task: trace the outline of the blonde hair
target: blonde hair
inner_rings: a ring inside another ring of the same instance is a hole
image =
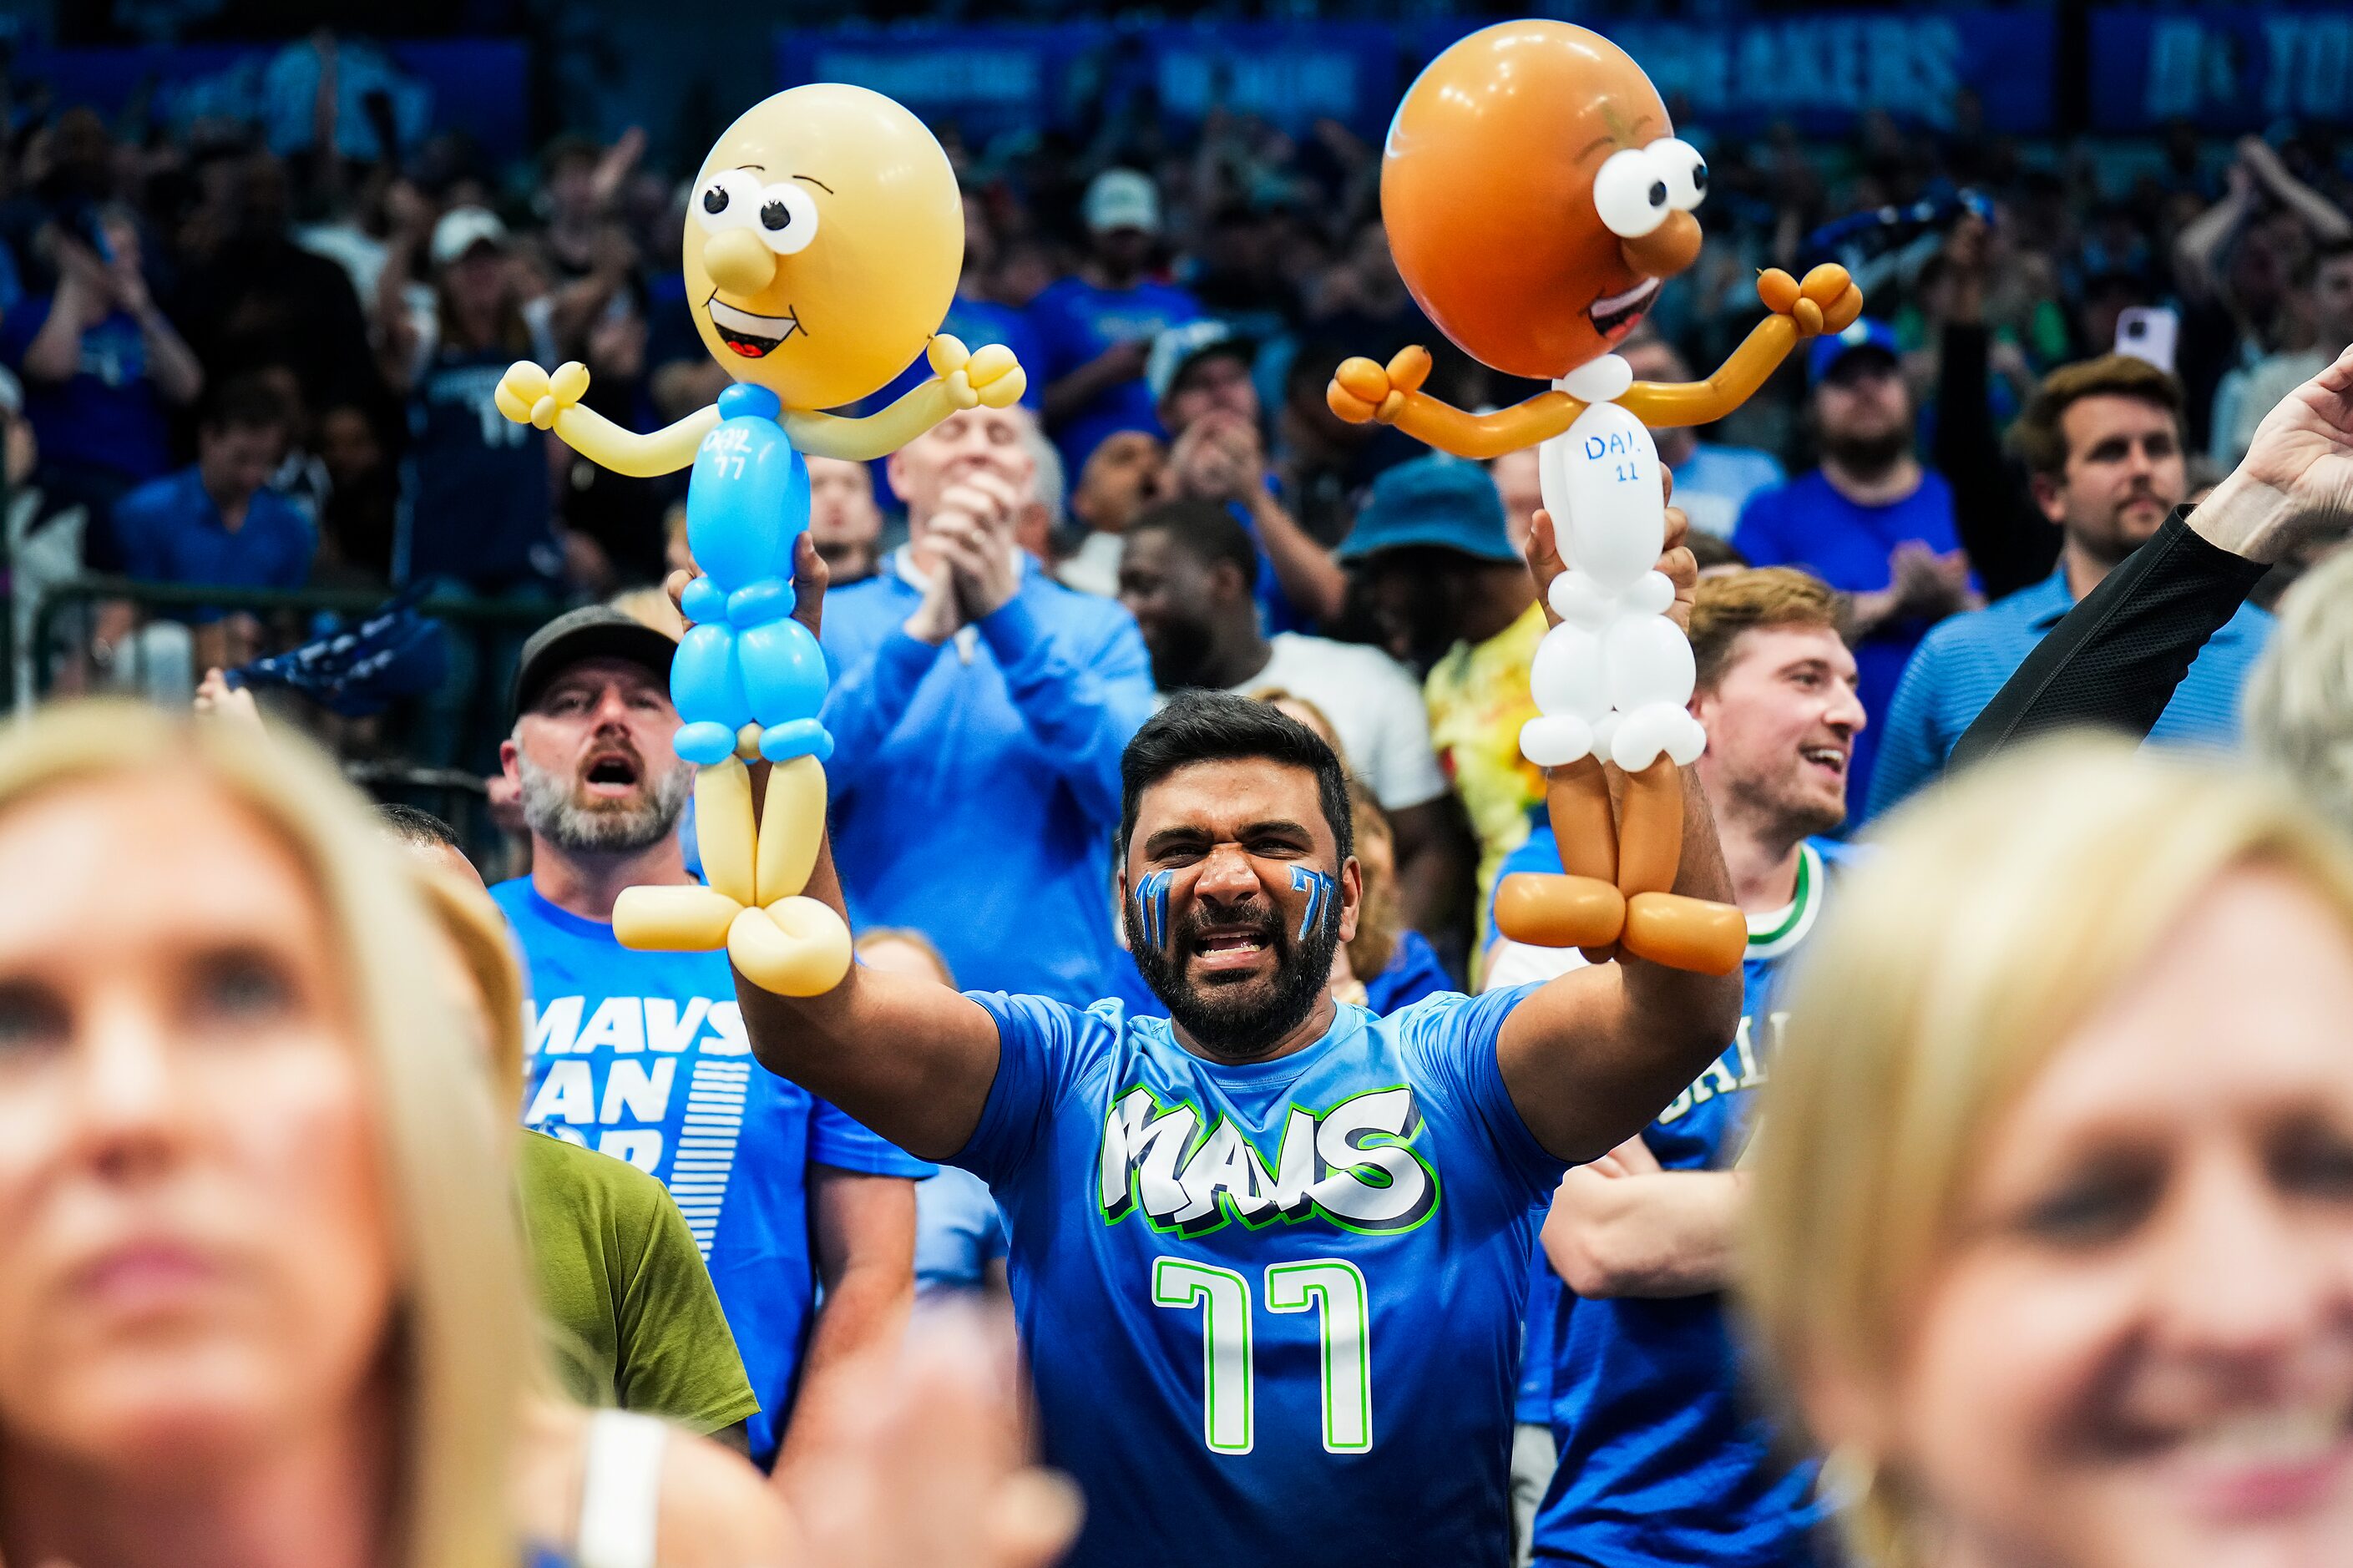
[[[953,989],[955,984],[953,970],[934,942],[924,932],[911,927],[874,927],[863,931],[854,942],[854,952],[861,956],[879,945],[894,942],[911,948],[924,957],[936,969],[939,981]]]
[[[400,1291],[395,1341],[404,1394],[395,1550],[407,1568],[512,1568],[518,1543],[508,1509],[509,1460],[530,1346],[527,1300],[499,1117],[442,988],[417,984],[433,966],[432,931],[414,884],[366,805],[307,745],[218,721],[191,721],[128,702],[87,702],[47,709],[0,735],[0,811],[75,782],[125,773],[205,781],[251,813],[291,849],[314,881],[351,999],[377,1106],[378,1152],[395,1216]]]
[[[1772,1364],[1793,1390],[1827,1373],[1879,1388],[1895,1373],[1911,1304],[1951,1237],[1960,1194],[1999,1119],[2085,1016],[2125,981],[2220,875],[2254,860],[2297,875],[2353,923],[2353,855],[2276,780],[2201,761],[2137,753],[2125,742],[2071,738],[2034,745],[1957,779],[1896,815],[1873,854],[1841,883],[1794,975],[1787,1031],[1762,1106],[1744,1268],[1745,1306]],[[1862,1562],[1884,1565],[1919,1563],[1926,1520],[1902,1479],[1880,1471],[1844,1516]]]
[[[408,868],[436,923],[457,953],[480,996],[489,1037],[485,1043],[498,1106],[520,1108],[525,1064],[524,985],[504,916],[483,890],[446,871],[411,858]]]
[[[2312,805],[2343,827],[2353,828],[2353,551],[2338,551],[2300,577],[2279,602],[2276,632],[2248,678],[2243,698],[2246,730],[2251,750],[2282,767],[2305,791]]]

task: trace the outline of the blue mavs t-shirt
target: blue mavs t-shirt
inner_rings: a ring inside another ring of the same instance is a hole
[[[1589,1300],[1559,1288],[1545,1363],[1560,1461],[1538,1515],[1534,1540],[1538,1562],[1707,1563],[1713,1568],[1752,1568],[1811,1563],[1811,1538],[1824,1516],[1812,1461],[1795,1457],[1788,1436],[1763,1411],[1728,1328],[1721,1293],[1667,1299]],[[1795,897],[1783,911],[1751,918],[1742,1021],[1734,1044],[1644,1130],[1643,1139],[1666,1171],[1726,1170],[1736,1164],[1747,1143],[1757,1088],[1765,1082],[1787,1017],[1773,1007],[1781,963],[1812,929],[1829,867],[1853,853],[1829,840],[1803,844]]]
[[[557,909],[522,878],[493,888],[526,958],[533,1001],[523,1121],[541,1131],[628,1161],[665,1183],[702,1250],[761,1409],[749,1424],[750,1452],[765,1466],[777,1448],[814,1306],[816,1278],[809,1247],[807,1167],[813,1163],[868,1174],[922,1177],[934,1168],[904,1154],[839,1110],[754,1061],[723,952],[649,952],[622,948],[607,925]]]
[[[1543,1207],[1563,1168],[1531,1135],[1507,1095],[1495,1053],[1498,1032],[1525,990],[1434,996],[1383,1018],[1345,1005],[1321,1041],[1274,1061],[1223,1067],[1187,1052],[1163,1019],[1132,1017],[1113,1000],[1083,1010],[1038,997],[972,993],[999,1024],[1000,1064],[977,1130],[955,1160],[990,1184],[1006,1219],[1014,1302],[1034,1374],[1047,1460],[1077,1479],[1088,1503],[1075,1568],[1264,1563],[1289,1568],[1357,1568],[1378,1563],[1504,1563],[1509,1552],[1508,1456],[1528,1260]]]

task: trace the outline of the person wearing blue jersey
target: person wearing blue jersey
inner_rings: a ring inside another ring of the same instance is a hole
[[[987,1181],[1006,1218],[1015,1308],[1034,1377],[1045,1457],[1077,1479],[1088,1503],[1076,1568],[1232,1562],[1328,1568],[1387,1562],[1501,1565],[1510,1552],[1507,1471],[1523,1306],[1539,1215],[1566,1165],[1600,1157],[1646,1123],[1734,1037],[1739,982],[1625,961],[1477,999],[1444,992],[1380,1018],[1329,994],[1335,949],[1355,935],[1362,890],[1345,776],[1329,745],[1273,706],[1225,693],[1187,693],[1146,721],[1122,755],[1118,889],[1131,951],[1169,1019],[1136,1019],[1119,1005],[949,988],[860,967],[825,995],[788,999],[738,984],[744,1024],[759,1059],[914,1152],[961,1165]],[[1679,896],[1730,897],[1703,789],[1689,788]],[[1696,572],[1678,536],[1661,566],[1687,595]],[[801,614],[818,619],[822,572],[805,551]],[[808,892],[840,906],[832,858],[822,852]],[[1561,569],[1548,550],[1536,562],[1540,587]]]
[[[1866,317],[1836,333],[1815,338],[1809,351],[1810,407],[1822,458],[1818,468],[1748,497],[1730,540],[1741,556],[1756,566],[1788,565],[1807,570],[1852,597],[1853,639],[1865,708],[1883,713],[1915,647],[1939,619],[1982,603],[1958,532],[1952,489],[1944,475],[1922,464],[1915,452],[1916,416],[1890,327]],[[1865,731],[1852,766],[1858,803],[1867,798],[1880,735]]]
[[[1060,279],[1039,292],[1027,309],[1029,325],[1042,356],[1033,375],[1040,384],[1045,423],[1061,452],[1067,472],[1079,474],[1096,444],[1116,430],[1155,430],[1158,424],[1144,374],[1154,339],[1166,328],[1202,317],[1202,308],[1190,293],[1149,277],[1161,230],[1159,193],[1149,176],[1134,169],[1113,168],[1095,175],[1081,204],[1089,244],[1079,274]]]
[[[1133,617],[1116,605],[1059,584],[1016,543],[1017,515],[1036,489],[1028,411],[981,406],[955,413],[887,458],[886,478],[908,508],[909,543],[885,559],[880,573],[833,595],[821,640],[833,678],[822,717],[835,744],[827,767],[831,826],[856,924],[913,928],[923,932],[967,984],[1036,992],[1082,1005],[1103,994],[1116,950],[1105,892],[1112,877],[1110,834],[1117,820],[1119,752],[1152,709],[1148,656]]]
[[[1813,1533],[1822,1516],[1813,1466],[1784,1441],[1745,1385],[1723,1305],[1745,1194],[1738,1166],[1752,1131],[1753,1089],[1767,1079],[1785,1016],[1775,1009],[1778,971],[1813,928],[1832,868],[1850,852],[1826,837],[1845,817],[1848,760],[1864,721],[1855,660],[1844,643],[1845,601],[1816,578],[1779,568],[1739,572],[1700,584],[1690,628],[1698,674],[1691,709],[1708,729],[1709,744],[1695,770],[1708,787],[1736,898],[1749,917],[1742,1021],[1733,1042],[1641,1131],[1601,1160],[1567,1173],[1544,1229],[1545,1259],[1557,1280],[1540,1293],[1551,1315],[1531,1310],[1530,1384],[1540,1384],[1559,1457],[1534,1529],[1535,1562],[1630,1568],[1672,1563],[1719,1568],[1792,1568],[1813,1562]],[[1506,871],[1557,867],[1548,826],[1506,863]],[[1489,979],[1528,973],[1533,952],[1492,958]]]
[[[805,1449],[790,1438],[797,1415],[833,1400],[840,1369],[859,1352],[894,1342],[913,1298],[913,1180],[931,1170],[753,1060],[723,953],[634,952],[619,945],[610,927],[611,906],[624,886],[688,882],[675,826],[692,778],[670,747],[678,719],[665,690],[673,642],[617,612],[593,605],[557,618],[525,645],[513,692],[514,732],[501,749],[506,775],[518,786],[533,847],[531,875],[493,888],[525,957],[533,1014],[522,1116],[529,1126],[631,1163],[666,1184],[703,1256],[760,1405],[746,1432],[753,1458],[788,1476]]]

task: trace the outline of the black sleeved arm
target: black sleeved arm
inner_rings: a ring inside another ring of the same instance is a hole
[[[2058,544],[2056,530],[2028,503],[2021,477],[2003,453],[1990,410],[1990,339],[1986,328],[1975,323],[1948,322],[1940,329],[1936,428],[1930,458],[1951,488],[1958,537],[1989,602],[2042,581],[2052,570]]]
[[[2232,618],[2269,568],[2213,546],[2187,525],[2188,508],[2180,508],[2154,535],[2078,603],[2042,640],[1957,742],[1949,763],[1957,768],[2046,730],[2073,725],[2098,725],[2146,737],[2208,638]]]

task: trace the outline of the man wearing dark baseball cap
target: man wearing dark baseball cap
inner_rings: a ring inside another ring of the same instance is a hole
[[[1751,495],[1744,507],[1731,542],[1753,566],[1799,566],[1851,596],[1859,697],[1872,721],[1883,717],[1910,653],[1937,619],[1978,603],[1968,561],[1960,550],[1952,490],[1916,454],[1915,409],[1890,327],[1862,317],[1840,332],[1817,338],[1808,353],[1811,415],[1821,455],[1819,468]],[[1857,732],[1849,768],[1849,798],[1865,799],[1882,731],[1875,721]]]
[[[668,1185],[702,1251],[760,1407],[745,1432],[752,1457],[765,1466],[781,1445],[795,1399],[832,1400],[828,1384],[851,1350],[896,1333],[912,1289],[913,1178],[931,1173],[841,1113],[751,1063],[726,954],[624,949],[611,931],[612,905],[624,887],[692,883],[678,827],[695,773],[672,749],[679,719],[667,690],[675,641],[613,609],[594,605],[559,616],[526,641],[512,689],[513,728],[501,752],[506,778],[518,788],[533,852],[530,874],[492,888],[527,963],[533,1013],[523,1119],[529,1126],[635,1164]]]

